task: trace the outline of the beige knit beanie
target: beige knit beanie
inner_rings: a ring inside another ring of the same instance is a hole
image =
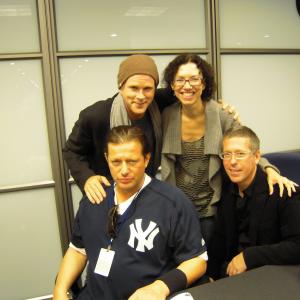
[[[154,61],[150,56],[142,54],[136,54],[128,57],[123,61],[122,62],[119,67],[118,80],[118,87],[120,88],[126,80],[130,77],[134,75],[140,74],[147,75],[151,76],[154,80],[155,81],[155,85],[157,86],[159,82],[159,76],[158,71],[156,65]]]

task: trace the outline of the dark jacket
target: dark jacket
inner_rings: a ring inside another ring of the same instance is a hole
[[[275,187],[272,195],[269,195],[269,190],[265,173],[258,167],[254,182],[252,197],[250,201],[249,230],[250,246],[243,251],[245,262],[248,270],[254,268],[265,265],[273,265],[296,264],[300,264],[300,191],[298,190],[289,198],[285,192],[283,198],[280,198],[278,186]],[[218,215],[216,227],[209,252],[208,275],[216,279],[220,277],[221,267],[224,262],[230,262],[234,256],[238,255],[238,239],[235,209],[235,197],[232,191],[232,183],[227,190],[224,190],[218,211]]]
[[[110,128],[110,115],[113,101],[117,94],[111,98],[101,101],[101,100],[89,106],[80,112],[79,117],[75,124],[63,150],[63,156],[74,179],[82,192],[85,183],[88,178],[95,175],[101,175],[110,178],[110,172],[104,154],[104,148],[107,134]],[[167,105],[174,102],[174,101],[167,90],[162,89],[156,91],[155,99],[161,112]],[[160,157],[155,157],[152,152],[151,160],[145,172],[154,177],[160,164]],[[162,151],[159,148],[159,153]]]
[[[110,113],[114,97],[103,101],[99,101],[89,106],[81,111],[78,119],[75,124],[63,150],[63,155],[70,170],[71,174],[82,191],[85,183],[88,178],[96,174],[106,176],[110,174],[106,160],[104,156],[104,145],[110,126]]]

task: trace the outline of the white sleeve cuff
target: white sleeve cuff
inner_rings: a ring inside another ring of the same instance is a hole
[[[86,253],[85,248],[79,248],[75,246],[75,245],[70,242],[69,245],[69,247],[77,251],[86,256]]]
[[[208,258],[207,251],[206,251],[199,256],[199,257],[203,259],[204,261],[208,261]]]

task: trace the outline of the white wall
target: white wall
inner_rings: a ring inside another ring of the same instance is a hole
[[[300,149],[300,91],[299,87],[300,69],[300,55],[222,55],[222,98],[235,106],[241,117],[242,123],[252,128],[258,135],[261,141],[261,148],[263,152],[272,152],[288,150]]]

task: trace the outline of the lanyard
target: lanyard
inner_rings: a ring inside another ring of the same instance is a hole
[[[118,215],[118,217],[116,226],[116,230],[117,236],[120,231],[123,225],[130,217],[133,213],[135,209],[137,200],[138,200],[137,197],[139,194],[141,190],[138,190],[138,191],[135,195],[130,205],[129,206],[122,215]],[[115,193],[114,188],[111,188],[107,196],[108,204],[108,209],[110,210],[115,204],[114,197],[115,199]],[[110,238],[109,240],[108,247],[109,251],[111,249],[112,241],[113,243],[113,238]]]

